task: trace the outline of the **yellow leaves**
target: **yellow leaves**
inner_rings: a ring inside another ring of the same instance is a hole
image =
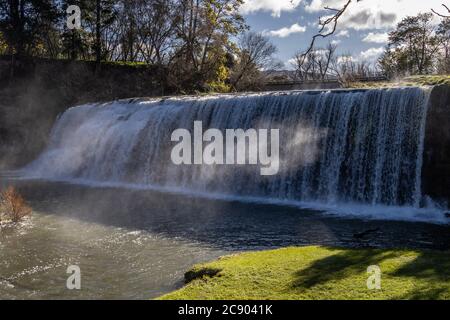
[[[225,66],[223,64],[219,65],[216,71],[216,79],[212,81],[207,83],[207,84],[211,91],[216,92],[224,93],[229,92],[231,88],[230,87],[226,82],[226,81],[229,77],[229,69]]]
[[[8,43],[7,45],[5,38],[4,40],[4,36],[2,32],[0,32],[0,53],[2,54],[6,53],[6,52],[8,48]]]

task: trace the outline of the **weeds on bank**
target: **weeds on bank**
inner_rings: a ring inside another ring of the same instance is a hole
[[[32,210],[27,204],[22,196],[18,192],[14,187],[11,186],[0,192],[0,222],[7,222],[18,223],[26,217],[31,215]]]

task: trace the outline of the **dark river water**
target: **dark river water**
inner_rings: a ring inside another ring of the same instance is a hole
[[[183,273],[194,264],[211,260],[225,254],[249,250],[257,250],[296,245],[320,245],[346,247],[417,248],[450,249],[450,229],[449,225],[413,222],[347,218],[325,215],[320,212],[279,205],[249,203],[227,200],[210,199],[155,191],[86,186],[52,182],[16,180],[7,182],[15,184],[34,209],[32,217],[18,226],[5,226],[0,228],[0,299],[77,299],[81,298],[118,299],[122,298],[139,299],[153,298],[180,287],[183,283]],[[67,268],[72,265],[80,266],[81,273],[81,290],[70,290],[66,288]]]

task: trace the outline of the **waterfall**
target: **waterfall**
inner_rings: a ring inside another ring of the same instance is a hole
[[[402,88],[367,90],[307,91],[159,99],[119,101],[103,104],[92,104],[71,108],[61,115],[53,129],[48,147],[39,158],[26,167],[27,171],[38,177],[65,180],[77,179],[95,182],[106,182],[180,188],[193,191],[297,201],[314,201],[324,203],[346,202],[418,207],[421,200],[421,171],[423,147],[429,88]],[[175,143],[171,141],[171,133],[178,128],[192,130],[194,121],[202,121],[204,128],[231,129],[280,129],[280,158],[278,175],[262,176],[257,165],[174,165],[169,155]]]

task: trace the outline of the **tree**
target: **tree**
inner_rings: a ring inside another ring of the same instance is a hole
[[[331,66],[335,63],[336,57],[336,53],[337,45],[329,43],[326,48],[312,48],[306,55],[306,56],[302,53],[297,54],[295,58],[297,65],[297,76],[302,80],[324,80],[329,77],[332,71]]]
[[[0,54],[4,55],[5,54],[7,53],[8,49],[8,45],[5,40],[3,35],[1,31],[0,33]]]
[[[345,87],[349,84],[353,82],[357,81],[362,78],[379,75],[379,71],[376,65],[373,65],[365,61],[358,61],[353,58],[351,54],[347,53],[347,54],[342,55],[333,60],[330,69],[337,78],[340,83]]]
[[[437,63],[437,72],[441,74],[450,74],[450,17],[442,20],[438,27],[436,32],[438,39],[441,44],[441,47]]]
[[[80,0],[79,4],[82,11],[83,20],[83,28],[86,32],[86,36],[83,40],[90,49],[89,56],[92,56],[97,63],[107,58],[108,52],[106,49],[108,44],[107,39],[107,28],[113,24],[117,17],[116,1],[110,0]]]
[[[407,57],[405,52],[399,49],[391,49],[387,48],[378,60],[378,65],[379,63],[380,68],[385,76],[391,79],[398,75],[406,72],[405,66],[407,65],[406,61]]]
[[[57,12],[54,4],[52,0],[9,0],[0,2],[0,30],[9,48],[10,53],[17,56],[21,56],[32,53],[37,44],[48,32],[53,26],[57,19]]]
[[[295,58],[297,65],[296,70],[297,76],[300,80],[304,81],[308,80],[312,80],[316,78],[316,58],[318,51],[313,48],[307,53],[303,53],[297,54]]]
[[[134,4],[136,5],[137,25],[136,29],[138,40],[138,44],[136,49],[139,59],[151,63],[161,65],[168,62],[173,53],[172,46],[175,40],[175,25],[174,21],[178,10],[177,4],[172,0],[139,0]]]
[[[279,64],[274,58],[277,48],[271,43],[269,39],[260,33],[249,32],[241,36],[238,43],[238,47],[237,60],[232,70],[231,83],[232,88],[236,90],[247,89],[251,89],[261,81],[262,77],[261,71],[279,68]]]
[[[327,47],[324,49],[319,51],[315,62],[317,64],[318,70],[317,70],[321,80],[322,80],[326,79],[329,74],[331,65],[335,57],[337,47],[338,46],[331,43],[329,43]]]
[[[175,30],[176,34],[175,53],[170,62],[171,71],[174,83],[178,86],[195,89],[207,88],[209,83],[219,80],[218,74],[224,74],[224,69],[228,69],[228,54],[235,49],[231,39],[246,28],[244,21],[238,10],[244,0],[181,0],[175,19]]]
[[[86,30],[87,26],[84,19],[84,14],[87,14],[89,6],[88,0],[63,0],[61,6],[61,10],[64,14],[61,24],[61,43],[62,47],[61,50],[63,55],[69,59],[74,60],[81,58],[86,60],[90,59],[89,44],[89,34]],[[66,9],[71,5],[75,5],[79,7],[82,15],[81,20],[82,27],[79,29],[74,28],[72,29],[68,29],[66,23],[67,19],[66,14]]]
[[[406,17],[398,24],[395,30],[389,33],[389,42],[385,53],[380,60],[380,64],[384,69],[385,72],[391,76],[394,74],[423,74],[432,72],[434,67],[435,55],[439,50],[441,43],[436,34],[436,29],[432,22],[433,15],[430,12],[412,17]]]

